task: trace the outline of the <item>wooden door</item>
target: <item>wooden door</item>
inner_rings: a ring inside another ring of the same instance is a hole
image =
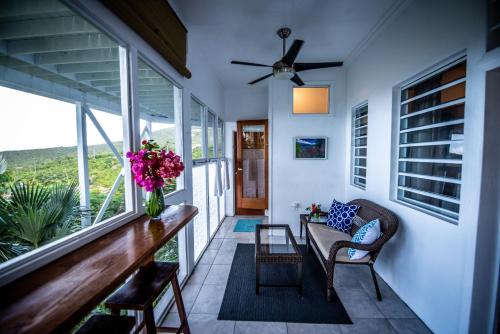
[[[236,182],[236,214],[264,214],[264,210],[268,208],[268,124],[267,120],[254,120],[250,121],[237,121],[236,150],[236,162],[235,166]]]

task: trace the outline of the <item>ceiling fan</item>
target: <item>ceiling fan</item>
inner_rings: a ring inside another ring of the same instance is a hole
[[[286,46],[286,40],[291,33],[291,28],[284,27],[277,30],[277,35],[282,39],[283,47],[283,57],[272,65],[268,65],[241,61],[231,61],[231,64],[254,66],[261,67],[271,67],[273,72],[248,83],[252,85],[269,77],[273,76],[278,79],[285,80],[289,79],[296,84],[300,86],[305,84],[297,74],[297,72],[308,70],[342,66],[343,62],[331,62],[309,63],[297,63],[295,60],[304,42],[303,40],[294,40],[292,45],[285,54]]]

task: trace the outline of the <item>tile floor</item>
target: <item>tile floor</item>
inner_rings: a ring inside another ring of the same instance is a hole
[[[233,232],[234,225],[239,217],[228,217],[224,221],[216,235],[202,257],[183,289],[183,297],[192,334],[301,334],[312,333],[316,334],[387,333],[431,333],[427,328],[381,278],[378,278],[383,298],[381,302],[377,301],[368,268],[340,265],[336,269],[334,286],[354,325],[306,324],[298,323],[262,322],[230,321],[218,321],[217,318],[223,297],[237,243],[254,243],[254,233]],[[175,326],[179,324],[177,311],[174,305],[163,324],[165,326]],[[305,243],[296,236],[297,241]]]

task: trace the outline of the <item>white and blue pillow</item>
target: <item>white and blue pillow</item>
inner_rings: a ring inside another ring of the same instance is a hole
[[[356,215],[359,209],[359,205],[350,205],[339,202],[334,200],[330,209],[327,220],[327,226],[331,227],[343,232],[348,233],[350,232],[353,223],[353,219]]]
[[[380,227],[380,223],[379,219],[375,219],[366,224],[359,228],[357,232],[353,236],[351,241],[355,243],[366,244],[370,244],[377,240],[381,234]],[[357,260],[362,258],[368,254],[368,251],[351,248],[348,248],[347,254],[351,260]]]

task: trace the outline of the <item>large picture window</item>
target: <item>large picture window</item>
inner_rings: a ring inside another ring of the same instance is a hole
[[[466,81],[466,61],[463,57],[401,88],[399,123],[397,180],[397,199],[403,202],[456,223],[459,217],[463,154],[464,132],[465,89]]]
[[[82,230],[99,225],[133,209],[126,198],[130,196],[130,185],[125,185],[123,153],[128,150],[128,127],[124,126],[122,112],[127,106],[122,106],[123,80],[126,75],[126,52],[112,38],[59,2],[51,1],[37,1],[35,10],[29,15],[18,15],[21,8],[13,1],[6,1],[1,4],[0,65],[0,261],[5,262]]]
[[[150,139],[154,141],[167,151],[171,150],[182,156],[182,130],[180,122],[181,98],[181,94],[180,89],[169,80],[141,59],[139,59],[138,65],[139,69],[138,96],[140,117],[141,131],[143,139]],[[164,187],[164,194],[168,194],[182,188],[182,175],[172,183],[165,183]]]
[[[367,160],[368,127],[368,103],[364,103],[354,108],[352,118],[352,155],[351,162],[352,166],[351,171],[351,181],[353,185],[366,190]]]

